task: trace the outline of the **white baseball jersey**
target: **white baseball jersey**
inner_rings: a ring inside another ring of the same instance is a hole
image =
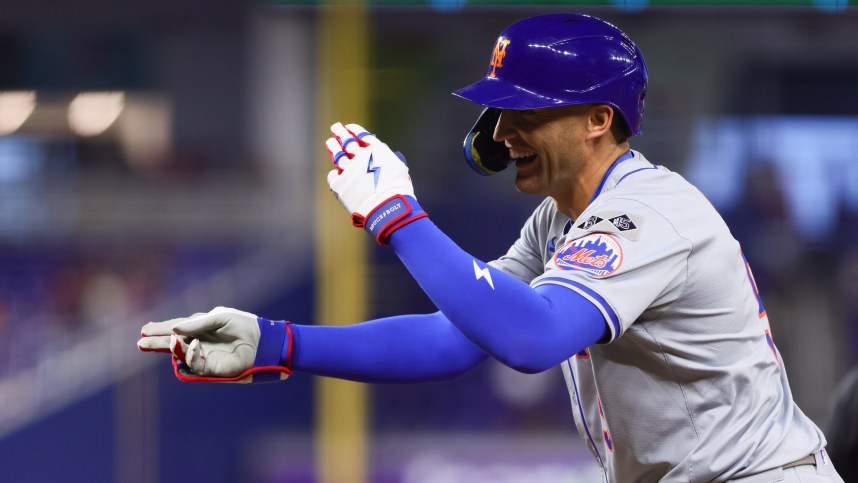
[[[634,150],[630,158],[612,165],[588,208],[575,221],[558,212],[549,197],[534,212],[507,254],[490,264],[536,287],[550,283],[576,292],[598,307],[608,327],[609,337],[562,363],[577,429],[602,469],[605,482],[689,482],[722,481],[768,470],[802,458],[826,446],[824,436],[793,402],[784,367],[773,341],[768,320],[747,263],[722,218],[699,191],[677,174],[652,164]]]

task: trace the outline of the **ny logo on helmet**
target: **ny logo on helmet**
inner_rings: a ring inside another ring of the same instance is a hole
[[[493,50],[492,57],[490,64],[493,67],[489,77],[494,78],[496,77],[496,69],[503,67],[503,60],[506,55],[506,49],[511,40],[502,37],[499,37]]]

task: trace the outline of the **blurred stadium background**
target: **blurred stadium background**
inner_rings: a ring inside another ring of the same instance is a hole
[[[183,385],[173,379],[167,358],[137,352],[134,346],[140,325],[225,305],[299,323],[341,323],[434,308],[393,255],[368,243],[332,202],[323,181],[325,127],[337,120],[361,122],[408,156],[419,198],[438,224],[472,254],[490,260],[505,251],[538,199],[515,193],[508,174],[485,180],[472,175],[461,158],[461,140],[480,109],[448,94],[484,75],[492,43],[501,30],[519,18],[552,11],[581,10],[617,23],[637,41],[649,63],[650,85],[643,135],[632,146],[696,183],[724,215],[753,266],[798,403],[820,426],[827,426],[831,390],[849,368],[858,365],[858,177],[858,12],[841,1],[796,2],[790,7],[719,5],[700,7],[618,2],[582,7],[506,5],[502,7],[437,0],[360,8],[227,1],[67,2],[1,0],[0,5],[0,482],[309,482],[313,481],[432,482],[590,482],[599,477],[576,434],[562,377],[556,370],[527,377],[490,362],[452,383],[408,386],[334,386],[301,374],[282,384],[251,386]],[[324,294],[340,282],[353,296]],[[337,446],[339,424],[350,437]]]

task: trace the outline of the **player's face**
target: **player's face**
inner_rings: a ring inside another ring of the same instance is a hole
[[[494,139],[505,143],[516,166],[516,187],[520,192],[550,196],[556,200],[568,198],[577,185],[576,181],[584,165],[583,151],[586,122],[586,112],[589,106],[583,105],[576,105],[530,110],[503,110],[494,133]]]

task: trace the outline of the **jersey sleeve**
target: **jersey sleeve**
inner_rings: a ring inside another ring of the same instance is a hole
[[[544,271],[544,261],[542,255],[542,248],[547,237],[547,232],[549,224],[547,220],[550,216],[552,199],[546,198],[534,211],[522,227],[519,238],[515,241],[506,254],[495,260],[488,263],[489,265],[523,281],[529,283]]]
[[[609,342],[620,336],[649,309],[653,310],[675,301],[681,293],[687,278],[687,261],[692,249],[692,242],[679,234],[669,220],[651,208],[633,200],[615,199],[590,208],[576,220],[574,227],[549,261],[545,264],[544,273],[533,280],[530,286],[537,287],[548,284],[558,285],[577,292],[599,309],[608,327],[610,336],[605,342]]]

